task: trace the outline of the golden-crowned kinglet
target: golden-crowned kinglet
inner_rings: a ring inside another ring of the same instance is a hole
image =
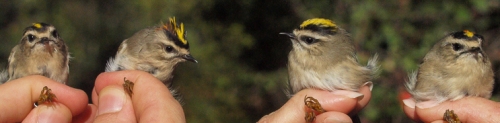
[[[481,48],[481,44],[484,40],[482,36],[471,32],[467,30],[455,32],[446,36],[435,44],[425,56],[422,63],[417,71],[410,75],[409,80],[405,85],[408,91],[416,102],[416,106],[423,108],[432,107],[444,101],[451,100],[456,100],[466,96],[474,96],[490,98],[493,87],[494,79],[490,61]]]
[[[68,78],[69,72],[69,67],[68,65],[70,56],[68,52],[68,47],[67,47],[54,26],[49,24],[43,23],[34,23],[34,24],[26,28],[20,43],[13,48],[8,59],[8,74],[2,73],[4,77],[0,77],[4,81],[8,81],[30,75],[42,75],[61,83],[66,83]],[[6,78],[5,75],[9,75]]]
[[[180,100],[174,89],[170,88],[171,85],[171,80],[173,77],[172,73],[175,67],[178,63],[186,61],[197,62],[190,54],[188,41],[187,41],[183,23],[177,24],[174,18],[169,18],[170,22],[167,24],[143,29],[136,33],[131,37],[122,42],[114,59],[113,58],[108,61],[106,69],[106,72],[124,70],[139,70],[151,73],[157,78],[169,87],[172,94],[179,100]]]
[[[376,62],[377,58],[376,56],[369,61],[367,66],[361,66],[356,58],[355,49],[352,39],[347,31],[339,27],[331,20],[319,18],[314,18],[305,21],[301,24],[299,29],[295,29],[292,33],[281,33],[290,37],[293,47],[289,54],[288,66],[289,80],[289,85],[292,89],[290,94],[294,94],[299,91],[306,88],[312,88],[331,91],[340,90],[358,91],[359,88],[365,84],[372,85],[371,80],[377,68]]]
[[[377,58],[376,54],[369,62],[367,66],[361,66],[356,58],[355,49],[352,39],[347,31],[339,27],[331,20],[320,18],[314,18],[305,21],[300,25],[299,29],[295,29],[292,33],[279,33],[289,36],[292,42],[292,49],[289,54],[288,67],[290,91],[288,95],[292,95],[303,89],[310,88],[325,90],[333,92],[343,90],[351,92],[353,93],[345,96],[361,99],[364,96],[358,92],[361,87],[365,85],[372,87],[372,80],[378,67],[376,64]],[[309,112],[306,116],[306,121],[311,122],[315,119]],[[350,116],[355,121],[359,121],[358,115]],[[304,99],[306,103],[308,98]]]

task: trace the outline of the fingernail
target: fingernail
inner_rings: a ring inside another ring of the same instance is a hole
[[[70,119],[65,118],[61,113],[62,112],[58,112],[54,109],[58,107],[52,107],[44,105],[39,105],[36,110],[38,110],[37,121],[37,123],[46,123],[63,122],[70,122]],[[54,106],[56,105],[52,105],[50,106]]]
[[[406,106],[411,108],[415,108],[415,100],[414,102],[413,98],[410,98],[402,100],[404,105],[406,105]]]
[[[415,104],[416,106],[417,107],[421,109],[424,109],[433,107],[438,105],[442,102],[438,101],[422,101],[424,102],[419,102]]]
[[[116,87],[108,86],[110,87],[106,87],[102,90],[101,91],[99,95],[99,100],[98,111],[97,115],[105,114],[108,113],[112,113],[120,111],[122,108],[126,99],[125,94],[125,92],[121,89]]]
[[[434,121],[429,123],[445,123],[443,120]],[[447,122],[446,122],[447,123]]]
[[[373,88],[373,83],[370,81],[365,83],[364,82],[363,86],[369,86],[371,92]]]
[[[363,94],[356,92],[344,90],[338,90],[330,92],[335,95],[339,95],[346,96],[350,98],[354,98],[353,99],[355,98],[359,100],[361,100],[364,96]]]
[[[352,121],[347,121],[344,119],[340,119],[337,117],[331,116],[333,117],[329,117],[324,120],[324,123],[352,123]]]

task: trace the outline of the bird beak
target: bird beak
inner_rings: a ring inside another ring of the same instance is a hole
[[[41,38],[43,39],[39,42],[42,43],[45,47],[45,48],[49,53],[52,57],[53,49],[50,45],[50,41],[52,41],[46,38]]]
[[[278,34],[286,35],[291,39],[295,39],[296,37],[296,35],[292,33],[291,33],[282,32]]]
[[[189,54],[185,54],[187,55],[183,55],[182,58],[186,59],[188,61],[195,62],[193,63],[198,63],[198,61],[193,57]]]

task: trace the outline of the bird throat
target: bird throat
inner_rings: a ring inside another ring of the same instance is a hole
[[[53,55],[52,56],[53,53],[53,49],[51,45],[50,47],[50,43],[47,41],[42,44],[44,45],[46,52],[47,50],[52,57]]]

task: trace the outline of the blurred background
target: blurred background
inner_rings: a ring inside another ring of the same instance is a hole
[[[407,78],[407,73],[417,69],[422,58],[434,43],[449,33],[466,29],[485,36],[484,48],[494,64],[494,69],[497,75],[500,61],[500,0],[454,0],[432,1],[388,0],[383,2],[350,0],[181,0],[157,0],[143,1],[121,0],[50,0],[46,1],[32,0],[1,0],[0,5],[0,67],[7,67],[7,59],[11,48],[19,42],[25,27],[29,26],[34,22],[44,22],[53,24],[67,44],[73,57],[70,62],[70,86],[82,89],[89,93],[92,89],[95,77],[104,70],[107,60],[115,54],[120,42],[141,29],[167,22],[169,17],[175,16],[178,22],[184,23],[188,33],[187,38],[190,43],[192,55],[198,60],[198,64],[187,62],[183,63],[175,69],[174,87],[177,87],[184,98],[184,106],[187,122],[193,123],[206,122],[237,122],[244,123],[255,122],[263,116],[277,109],[287,101],[284,91],[287,80],[286,64],[288,52],[292,49],[288,37],[277,34],[281,32],[290,32],[307,19],[317,17],[332,19],[339,25],[350,32],[355,42],[361,64],[366,64],[367,59],[376,53],[380,55],[380,76],[374,82],[373,96],[371,102],[361,113],[362,122],[409,122],[399,105],[399,92],[404,90],[402,84]],[[493,100],[498,100],[498,88],[495,89]]]

